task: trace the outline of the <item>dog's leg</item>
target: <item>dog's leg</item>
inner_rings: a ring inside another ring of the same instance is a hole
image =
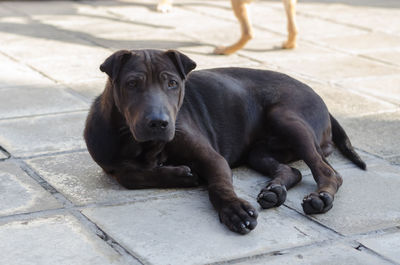
[[[200,136],[195,134],[191,137],[186,137],[185,141],[179,143],[179,145],[188,147],[184,151],[180,150],[182,156],[194,162],[192,168],[194,172],[198,174],[200,178],[206,180],[211,203],[218,212],[220,220],[223,223],[232,231],[242,234],[246,234],[255,228],[257,224],[257,212],[251,204],[244,200],[238,197],[234,191],[232,180],[232,173],[228,163],[224,158],[210,146],[208,140],[202,140]]]
[[[276,134],[279,135],[282,140],[290,144],[293,151],[298,158],[303,160],[309,167],[318,186],[317,192],[311,193],[305,197],[302,204],[304,212],[307,214],[324,213],[332,208],[334,196],[338,190],[342,183],[342,178],[329,164],[324,157],[315,135],[311,127],[301,118],[295,113],[281,109],[277,109],[272,113],[270,113],[269,118]]]
[[[269,153],[266,146],[259,145],[251,151],[248,158],[248,165],[255,170],[263,174],[272,178],[268,183],[266,187],[262,189],[257,198],[258,203],[260,204],[262,208],[266,209],[279,206],[283,204],[286,198],[287,190],[293,187],[301,181],[302,177],[300,171],[287,165],[280,163],[276,160],[275,156]]]
[[[296,4],[297,0],[283,0],[287,18],[287,23],[288,37],[287,41],[283,44],[283,48],[287,49],[291,49],[295,48],[297,44],[296,43],[298,31],[295,19],[296,11],[295,12]]]
[[[126,188],[131,189],[158,188],[170,188],[191,187],[199,186],[199,180],[198,176],[193,174],[188,166],[163,166],[150,169],[142,169],[128,163],[123,163],[118,166],[114,166],[115,170],[108,170],[108,173],[114,177],[120,184]]]
[[[241,28],[241,36],[239,40],[235,43],[227,47],[223,46],[217,47],[214,52],[216,54],[224,54],[226,55],[231,54],[244,47],[249,40],[253,38],[253,31],[251,23],[249,17],[249,5],[253,0],[231,0],[231,4],[235,15],[239,21]]]
[[[173,0],[159,0],[157,7],[157,11],[164,13],[170,12],[172,10],[172,6]]]

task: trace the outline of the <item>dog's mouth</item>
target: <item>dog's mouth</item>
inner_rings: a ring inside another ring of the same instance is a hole
[[[141,143],[145,142],[154,141],[169,142],[174,138],[175,134],[175,128],[170,127],[163,129],[157,130],[153,130],[145,128],[142,128],[142,126],[129,126],[133,137],[136,141]]]

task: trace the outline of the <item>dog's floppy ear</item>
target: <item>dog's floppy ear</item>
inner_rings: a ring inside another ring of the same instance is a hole
[[[186,79],[187,75],[196,67],[196,63],[187,56],[175,50],[169,50],[164,53],[172,60],[172,61],[180,72],[181,77],[182,79]]]
[[[127,50],[121,50],[114,53],[105,60],[100,66],[100,70],[108,75],[113,82],[114,83],[118,76],[121,68],[126,61],[132,56],[132,52]]]

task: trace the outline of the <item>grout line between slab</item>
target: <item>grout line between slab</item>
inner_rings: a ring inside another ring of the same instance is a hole
[[[20,119],[31,118],[37,118],[42,117],[59,115],[66,114],[70,114],[82,112],[87,112],[90,110],[87,108],[81,108],[83,109],[67,110],[68,111],[52,112],[39,114],[27,115],[19,116],[15,116],[0,118],[0,122],[3,121]]]
[[[108,234],[81,212],[73,209],[70,213],[77,218],[80,223],[102,240],[113,249],[118,253],[130,264],[136,264],[138,263],[143,265],[145,264],[138,257],[137,259],[138,254],[134,253],[126,248],[124,247]]]
[[[360,251],[365,251],[365,252],[370,254],[371,255],[379,257],[379,258],[396,265],[400,265],[400,263],[395,262],[395,261],[390,259],[383,255],[378,252],[375,251],[367,247],[361,243],[359,243],[359,245],[356,249]]]
[[[0,147],[0,153],[4,154],[6,156],[5,158],[1,158],[0,161],[3,161],[8,159],[12,156],[11,155],[6,149],[1,146]]]
[[[353,240],[346,239],[345,237],[341,239],[335,239],[319,240],[306,244],[274,251],[271,251],[254,255],[241,257],[239,258],[225,260],[209,263],[209,265],[217,265],[234,264],[246,262],[250,264],[257,260],[261,260],[267,257],[278,256],[282,256],[290,254],[297,251],[308,250],[317,247],[323,247],[330,246],[335,244],[340,243],[352,248],[357,248],[354,246],[358,246],[361,244]]]
[[[25,63],[4,52],[0,50],[0,54],[19,64],[21,64],[27,67],[45,78],[58,85],[63,85],[62,90],[68,93],[81,101],[86,104],[91,103],[91,100],[80,94],[74,90],[68,85],[53,78],[42,71],[27,63]]]
[[[42,158],[46,157],[62,155],[66,154],[70,154],[79,153],[87,151],[87,149],[86,148],[82,148],[80,149],[76,149],[63,151],[55,152],[44,153],[35,155],[27,156],[17,156],[14,158],[18,159],[22,159],[27,160],[31,159]]]
[[[75,209],[75,205],[67,198],[37,173],[24,161],[20,159],[13,159],[16,164],[28,175],[35,180],[38,184],[55,197],[58,202],[62,203],[64,211],[73,215],[87,228],[92,228],[91,231],[95,233],[97,237],[98,237],[117,252],[117,253],[121,254],[124,258],[128,260],[133,264],[133,261],[139,262],[142,264],[137,257],[136,257],[126,249],[124,248],[116,241],[109,236],[93,222],[85,216],[78,210]],[[98,228],[93,231],[93,227]]]
[[[55,116],[65,114],[77,113],[82,112],[88,112],[89,109],[83,108],[85,109],[81,109],[71,110],[67,111],[55,112],[40,114],[29,115],[12,117],[2,118],[0,118],[0,121],[7,120],[21,119],[28,118],[32,118],[50,116]]]

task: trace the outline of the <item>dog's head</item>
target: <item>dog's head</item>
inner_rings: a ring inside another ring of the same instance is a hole
[[[153,141],[163,141],[167,142],[173,139],[175,132],[175,123],[178,111],[183,101],[184,93],[184,86],[187,76],[196,66],[195,62],[182,53],[172,50],[167,51],[151,50],[141,50],[133,51],[121,50],[116,52],[106,59],[104,63],[100,66],[100,70],[106,73],[109,77],[112,85],[108,87],[109,91],[105,96],[110,98],[115,106],[124,117],[134,137],[138,142]]]

